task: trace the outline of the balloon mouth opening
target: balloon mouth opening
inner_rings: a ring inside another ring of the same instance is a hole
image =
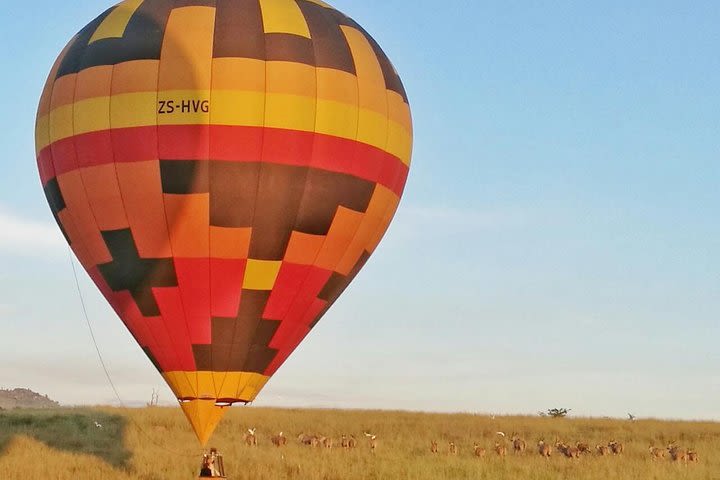
[[[198,400],[209,401],[214,401],[215,406],[222,408],[225,407],[229,407],[237,403],[240,403],[246,405],[251,402],[243,399],[231,398],[217,398],[195,397],[183,397],[177,399],[181,404],[190,402]]]

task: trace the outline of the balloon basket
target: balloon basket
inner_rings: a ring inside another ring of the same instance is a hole
[[[202,465],[198,479],[206,479],[208,478],[223,479],[227,478],[225,473],[223,457],[215,448],[211,448],[210,453],[204,453],[202,459]]]

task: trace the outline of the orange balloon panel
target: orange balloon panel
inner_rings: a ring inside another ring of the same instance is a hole
[[[351,19],[319,0],[127,0],[101,14],[72,39],[53,66],[40,101],[36,127],[38,169],[51,210],[77,257],[175,393],[203,443],[221,418],[214,405],[251,401],[353,279],[378,244],[396,210],[408,174],[412,137],[410,112],[403,86],[393,66],[375,41]]]

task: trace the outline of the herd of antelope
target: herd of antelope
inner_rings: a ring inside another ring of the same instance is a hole
[[[556,452],[560,455],[572,459],[577,459],[584,455],[606,456],[611,455],[622,455],[624,451],[624,444],[613,439],[606,444],[597,444],[593,450],[587,442],[577,442],[573,445],[556,440],[554,447],[541,438],[537,443],[536,453],[542,457],[548,459]],[[649,446],[650,457],[653,461],[665,459],[667,455],[671,461],[686,463],[690,462],[695,463],[699,462],[699,456],[695,450],[681,448],[672,441],[666,448]],[[502,439],[496,442],[492,450],[497,456],[504,458],[507,454],[509,447],[515,455],[525,455],[527,448],[527,442],[514,432],[508,445],[505,441],[505,434],[501,432],[496,432]],[[486,448],[474,442],[472,451],[474,456],[482,458],[488,453]],[[448,455],[458,455],[458,447],[455,442],[449,441],[447,451]],[[438,441],[432,440],[430,444],[430,453],[435,454],[439,453]]]
[[[332,437],[321,435],[313,435],[300,433],[297,437],[298,442],[303,445],[331,449],[335,446],[348,450],[357,448],[358,441],[354,435],[349,435],[343,434],[337,444]],[[244,438],[247,446],[258,446],[257,437],[255,427],[247,430]],[[278,434],[270,437],[271,443],[276,447],[281,447],[287,445],[288,441],[288,436],[287,438],[282,431]],[[370,433],[364,432],[370,451],[374,453],[377,446],[377,436]]]
[[[536,445],[536,453],[548,460],[554,453],[570,459],[577,459],[584,455],[607,456],[616,455],[622,455],[625,449],[624,444],[613,439],[606,444],[597,444],[593,450],[587,442],[577,442],[573,445],[564,443],[557,438],[554,446],[541,438]],[[679,447],[675,442],[671,442],[667,447],[658,447],[651,445],[648,448],[651,460],[656,461],[667,459],[673,462],[682,463],[696,463],[700,461],[696,451]],[[329,449],[337,447],[347,450],[355,449],[358,445],[358,441],[354,435],[343,434],[338,443],[331,437],[301,433],[297,437],[298,444]],[[504,458],[507,454],[509,449],[516,455],[525,455],[527,451],[527,442],[516,433],[512,434],[508,443],[504,432],[495,432],[499,439],[491,450],[497,457]],[[271,442],[277,448],[287,445],[288,439],[282,431],[270,438]],[[245,443],[249,446],[258,446],[256,428],[250,428],[245,435]],[[364,432],[368,447],[373,454],[377,447],[377,436],[368,432]],[[473,443],[472,453],[475,457],[484,458],[489,450],[477,443]],[[453,441],[448,441],[447,455],[455,456],[459,455],[459,446]],[[430,440],[430,454],[439,454],[441,450],[436,440]]]

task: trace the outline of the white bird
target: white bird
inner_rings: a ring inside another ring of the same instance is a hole
[[[104,426],[96,421],[94,421],[94,424],[96,428],[101,428]]]

